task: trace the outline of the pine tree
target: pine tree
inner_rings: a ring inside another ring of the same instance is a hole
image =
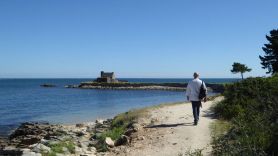
[[[264,44],[264,48],[263,46],[262,48],[265,53],[265,56],[259,56],[261,63],[263,67],[261,68],[266,69],[268,69],[269,70],[265,73],[270,74],[268,73],[274,74],[278,72],[278,29],[270,31],[270,36],[266,35],[266,39],[270,42],[268,44]]]
[[[249,72],[253,69],[248,68],[246,65],[236,62],[234,62],[233,66],[232,64],[233,67],[231,71],[232,73],[236,74],[237,73],[241,73],[241,76],[243,80],[243,73],[248,72]]]

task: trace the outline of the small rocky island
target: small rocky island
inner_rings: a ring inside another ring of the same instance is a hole
[[[157,90],[178,91],[185,91],[186,89],[187,83],[129,83],[131,82],[116,79],[114,72],[107,72],[101,71],[100,76],[95,80],[86,82],[82,82],[78,85],[68,85],[64,87],[68,88],[72,88],[89,89],[102,89],[121,90]],[[224,90],[224,85],[220,84],[206,84],[206,85],[210,91],[211,90],[215,92],[223,92]]]
[[[56,87],[56,85],[52,84],[42,84],[39,86],[44,87]]]

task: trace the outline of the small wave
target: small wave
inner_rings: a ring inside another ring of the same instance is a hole
[[[19,125],[20,124],[13,124],[11,125],[0,125],[0,137],[5,138],[9,136],[12,131],[16,129]]]

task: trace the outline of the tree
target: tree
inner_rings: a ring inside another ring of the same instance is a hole
[[[274,74],[278,72],[278,29],[270,31],[270,36],[266,35],[266,39],[270,42],[268,44],[264,44],[264,48],[263,46],[262,48],[265,53],[265,56],[259,56],[261,63],[263,67],[261,68],[266,69],[268,69],[269,70],[265,73],[270,74],[268,73]]]
[[[243,73],[248,72],[249,72],[253,69],[248,68],[246,65],[236,62],[234,62],[233,66],[232,64],[233,67],[231,71],[232,73],[236,74],[237,73],[241,73],[241,76],[243,80]]]

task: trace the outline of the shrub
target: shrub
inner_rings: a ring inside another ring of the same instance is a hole
[[[268,78],[251,78],[232,84],[227,85],[224,93],[225,99],[215,107],[215,113],[220,117],[232,121],[232,128],[225,134],[215,139],[213,143],[215,156],[216,155],[273,155],[278,154],[278,134],[278,118],[277,120],[278,112],[278,75]]]

